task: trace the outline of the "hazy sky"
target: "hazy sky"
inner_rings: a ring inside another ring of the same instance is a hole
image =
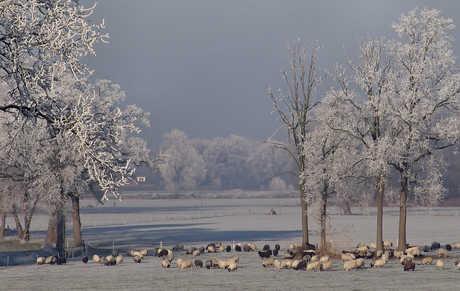
[[[397,22],[401,13],[406,13],[416,6],[441,9],[444,17],[453,18],[455,25],[460,26],[460,1],[372,0],[345,0],[341,1],[311,0],[180,0],[98,0],[96,9],[90,20],[98,23],[104,18],[106,26],[105,32],[110,35],[109,44],[96,44],[97,57],[88,57],[83,60],[90,68],[95,70],[94,77],[100,79],[108,79],[120,85],[127,95],[127,104],[135,104],[151,114],[151,128],[144,128],[141,136],[147,140],[150,148],[158,148],[163,140],[163,134],[176,128],[185,132],[189,138],[202,138],[227,137],[232,134],[263,141],[270,137],[281,123],[272,112],[273,105],[267,93],[268,88],[287,90],[280,71],[289,69],[289,56],[285,41],[292,43],[297,36],[305,47],[316,41],[323,47],[318,55],[317,67],[330,70],[335,62],[344,62],[343,45],[347,47],[348,56],[354,57],[357,46],[356,37],[364,36],[397,38],[390,23]],[[457,41],[453,48],[456,56],[460,54],[460,27],[452,32]],[[86,8],[95,2],[90,0],[80,0]]]

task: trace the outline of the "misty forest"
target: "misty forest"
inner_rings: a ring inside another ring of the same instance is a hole
[[[65,221],[73,222],[74,249],[83,246],[80,218],[81,199],[90,197],[102,203],[110,198],[121,199],[124,191],[160,191],[170,198],[181,198],[184,193],[224,193],[228,190],[264,191],[277,198],[298,198],[303,247],[310,245],[308,221],[313,220],[321,226],[319,250],[327,252],[327,221],[330,207],[338,207],[347,215],[352,207],[376,206],[378,211],[375,227],[377,250],[383,250],[382,219],[384,206],[399,207],[398,251],[406,250],[407,208],[412,207],[437,207],[441,202],[459,200],[458,161],[457,151],[460,135],[459,97],[460,89],[460,71],[451,47],[454,38],[448,33],[455,28],[453,20],[444,18],[438,9],[416,9],[403,14],[392,25],[396,37],[392,39],[367,36],[358,38],[359,49],[355,52],[344,51],[345,61],[330,71],[318,69],[316,59],[322,48],[320,43],[303,46],[299,38],[286,44],[291,63],[281,72],[279,84],[267,84],[268,92],[265,102],[273,103],[273,117],[279,121],[279,128],[273,128],[273,136],[261,141],[235,135],[208,139],[190,138],[180,128],[164,134],[161,148],[152,149],[138,135],[143,127],[149,126],[149,113],[133,105],[122,107],[123,101],[130,102],[120,86],[108,80],[91,80],[91,70],[81,61],[83,56],[96,53],[93,44],[107,41],[109,36],[104,33],[104,22],[96,24],[86,21],[96,7],[83,7],[78,1],[38,0],[16,1],[0,1],[0,132],[0,195],[1,221],[0,240],[4,240],[6,215],[13,216],[18,239],[29,242],[31,222],[38,207],[50,216],[45,242],[53,245],[58,252],[64,252]]]

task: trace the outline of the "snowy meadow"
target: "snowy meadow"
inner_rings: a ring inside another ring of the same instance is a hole
[[[86,264],[81,263],[81,256],[70,253],[66,266],[47,265],[39,266],[34,263],[38,255],[43,256],[46,250],[19,252],[0,251],[0,290],[47,290],[52,289],[75,290],[113,290],[114,287],[121,290],[229,290],[281,290],[292,289],[332,290],[339,287],[343,290],[394,290],[403,288],[411,290],[454,290],[460,271],[454,264],[460,253],[459,249],[453,249],[445,260],[444,270],[437,270],[435,264],[423,266],[420,259],[416,260],[415,272],[404,272],[399,260],[390,260],[385,268],[370,268],[370,260],[366,260],[365,268],[348,272],[343,271],[341,260],[333,259],[333,270],[318,272],[298,271],[263,267],[261,258],[254,252],[219,252],[215,254],[205,253],[199,257],[203,262],[214,257],[226,259],[235,254],[241,256],[237,271],[231,272],[219,269],[194,268],[190,270],[179,270],[175,262],[177,258],[195,260],[193,256],[184,254],[187,248],[205,246],[209,243],[221,242],[224,246],[251,242],[261,249],[266,243],[273,247],[277,242],[283,252],[292,243],[300,241],[301,236],[300,215],[297,199],[203,199],[199,200],[135,200],[111,201],[102,206],[86,200],[82,201],[81,214],[84,240],[89,247],[89,254],[108,255],[114,248],[126,257],[123,263],[112,267],[103,266],[91,261]],[[457,224],[460,208],[437,208],[433,210],[410,209],[407,230],[408,243],[422,247],[436,241],[443,245],[460,241]],[[329,238],[335,251],[352,250],[361,242],[368,245],[375,241],[376,208],[368,208],[366,213],[358,215],[358,209],[353,209],[357,215],[341,215],[337,209],[330,212]],[[176,244],[185,244],[185,250],[175,251],[175,257],[169,269],[161,268],[161,259],[150,254],[139,265],[126,255],[128,250],[152,249],[161,245],[170,249]],[[398,212],[396,208],[385,208],[384,223],[384,239],[396,244],[398,227]],[[32,240],[42,240],[46,234],[47,216],[36,215],[32,227]],[[313,243],[319,243],[318,226],[310,221],[310,236]],[[68,226],[67,238],[72,246],[71,222]],[[423,254],[434,256],[434,263],[438,259],[434,250]],[[267,215],[273,209],[277,215]],[[9,224],[15,225],[10,219]]]

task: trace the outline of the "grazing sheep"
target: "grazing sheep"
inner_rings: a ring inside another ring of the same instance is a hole
[[[203,267],[203,263],[202,260],[198,259],[195,259],[194,263],[195,267],[199,267],[201,268]]]
[[[383,244],[384,248],[389,248],[393,246],[392,242],[386,241],[384,241]]]
[[[100,263],[101,262],[101,258],[96,254],[94,255],[93,256],[93,261],[97,263]]]
[[[46,256],[45,263],[46,264],[50,264],[52,265],[56,263],[57,261],[57,257],[55,256],[48,256],[47,258]]]
[[[375,261],[371,262],[371,267],[377,268],[378,267],[385,267],[387,261],[383,259],[376,259]]]
[[[38,257],[36,261],[37,265],[41,265],[45,264],[46,257],[45,259],[45,257]]]
[[[182,244],[179,244],[175,245],[172,249],[173,251],[180,250],[184,250],[184,245]]]
[[[452,248],[460,248],[460,243],[452,243],[450,244]]]
[[[347,272],[350,270],[356,270],[357,266],[357,262],[355,260],[351,260],[349,261],[345,261],[343,265],[343,269]]]
[[[409,248],[405,250],[405,253],[409,255],[409,254],[415,257],[416,256],[420,256],[420,249],[417,247],[411,247],[413,248]]]
[[[458,265],[460,262],[460,257],[455,261],[455,265]]]
[[[289,264],[290,260],[289,259],[285,259],[281,261],[280,266],[281,269],[285,268],[287,269],[286,265],[287,266]]]
[[[200,250],[196,249],[198,250],[194,250],[192,254],[194,255],[192,256],[196,256],[195,257],[200,255],[200,253],[201,255]]]
[[[323,255],[319,260],[320,262],[324,262],[329,261],[329,256],[327,255]]]
[[[263,260],[262,265],[264,267],[268,267],[273,266],[275,260],[271,258],[266,258],[268,259]]]
[[[142,257],[138,255],[135,255],[133,258],[134,262],[139,263],[141,263],[142,259]]]
[[[444,268],[444,264],[443,260],[437,260],[436,265],[438,270],[442,270]]]
[[[321,262],[320,270],[325,270],[332,269],[333,265],[331,261],[324,261],[326,262]]]
[[[450,244],[446,244],[445,250],[446,249],[447,251],[451,251],[452,250],[452,246]]]
[[[213,267],[213,265],[212,260],[207,260],[205,263],[206,268],[209,269],[212,267]]]
[[[446,257],[447,257],[447,252],[446,250],[442,248],[439,248],[438,247],[437,252],[439,258]]]
[[[370,246],[370,248],[376,249],[377,247],[375,243],[371,243]]]
[[[59,257],[56,262],[57,265],[65,265],[66,263],[66,258],[65,256],[63,257]]]
[[[270,258],[272,254],[272,251],[269,249],[265,251],[258,251],[258,256],[259,254],[260,258],[264,259],[265,258]]]
[[[400,259],[404,254],[404,252],[402,251],[394,250],[393,254],[395,258]]]
[[[110,264],[110,263],[107,257],[103,257],[102,259],[101,257],[101,264],[105,266],[109,266]]]
[[[278,260],[274,260],[274,263],[273,264],[275,268],[279,270],[280,268],[281,270],[281,262]]]
[[[227,268],[229,272],[234,271],[238,270],[237,269],[237,264],[234,262],[233,262],[229,264]]]
[[[404,265],[404,271],[410,271],[410,270],[414,271],[415,269],[415,263],[411,261],[409,262],[408,260]]]
[[[383,253],[385,254],[382,254],[381,258],[388,262],[389,258],[389,254],[387,253]]]
[[[290,251],[286,251],[283,256],[284,259],[291,259],[296,255]]]
[[[216,253],[215,247],[211,245],[208,245],[206,249],[208,252],[209,253]]]
[[[306,270],[309,271],[315,270],[320,271],[321,263],[318,261],[314,261],[316,262],[311,262],[307,265]]]
[[[139,251],[135,251],[133,254],[133,257],[138,256],[142,259],[143,259],[144,255]],[[165,250],[167,251],[168,254],[169,252],[169,250]]]
[[[359,258],[355,260],[356,264],[356,268],[363,268],[364,266],[364,259],[360,258]]]
[[[436,250],[440,248],[441,247],[440,243],[439,243],[435,241],[435,242],[432,243],[430,249],[432,250]]]
[[[429,264],[431,265],[433,261],[433,258],[431,257],[426,257],[422,260],[421,265],[425,265]]]
[[[412,261],[413,259],[411,256],[407,255],[402,255],[400,259],[401,264],[404,265],[406,261]]]
[[[311,262],[318,261],[319,261],[319,257],[316,255],[315,255],[311,257],[310,260]]]
[[[121,264],[123,262],[124,258],[120,253],[117,257],[116,255],[115,262],[116,260],[116,264]]]
[[[236,245],[235,247],[235,251],[240,252],[242,251],[242,247],[240,245]]]
[[[88,256],[87,257],[86,255],[82,257],[82,261],[83,263],[87,263],[89,259]]]
[[[191,269],[193,265],[193,262],[189,260],[182,260],[178,266],[179,268],[183,270],[183,269],[187,269],[187,268]]]
[[[250,243],[247,244],[251,250],[251,251],[255,251],[254,252],[258,249],[257,248],[254,244]]]
[[[356,251],[360,252],[364,252],[368,250],[369,248],[369,247],[363,244],[359,244],[356,249]]]
[[[273,252],[273,256],[278,256],[279,251],[276,249],[274,249]]]
[[[194,254],[192,253],[198,249],[195,247],[190,247],[186,252],[187,255],[192,254]],[[173,249],[174,251],[174,248]]]
[[[299,260],[301,261],[297,264],[296,265],[295,267],[293,266],[295,270],[305,270],[307,265],[307,261],[303,260]]]
[[[147,256],[148,256],[148,249],[144,249],[139,252],[142,256],[142,257]]]
[[[217,260],[217,264],[220,269],[226,269],[228,266],[226,262],[227,261],[225,261],[218,259]]]
[[[227,251],[225,252],[230,252],[231,250],[231,246],[229,245],[227,245],[225,249]]]
[[[430,249],[428,245],[426,245],[423,247],[423,251],[425,252],[429,252]]]
[[[348,253],[342,253],[341,256],[342,261],[351,261],[355,259]]]
[[[162,267],[165,268],[170,268],[170,261],[169,261],[165,259],[164,258],[161,262]]]
[[[225,250],[225,248],[222,244],[219,248],[219,249],[220,252],[224,252]]]
[[[301,261],[302,260],[293,260],[291,264],[291,268],[295,270],[297,269],[297,267]]]
[[[157,255],[159,257],[164,257],[168,255],[169,253],[167,249],[159,249]],[[136,252],[134,252],[133,251],[132,256],[134,256]]]

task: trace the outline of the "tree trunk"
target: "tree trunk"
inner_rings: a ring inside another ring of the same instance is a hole
[[[301,184],[300,187],[301,208],[302,230],[302,244],[304,248],[309,242],[308,227],[308,219],[307,208],[306,195],[305,188],[303,184]]]
[[[56,209],[49,221],[49,223],[46,237],[44,242],[52,244],[60,255],[64,253],[65,229],[65,216],[63,210]]]
[[[18,239],[23,239],[24,235],[24,232],[22,226],[18,217],[18,215],[14,204],[13,203],[12,211],[13,217],[15,221],[17,231],[17,235]]]
[[[344,211],[344,215],[351,215],[353,214],[351,210],[350,204],[348,199],[344,199],[344,204],[343,209]]]
[[[6,216],[6,211],[2,211],[1,218],[0,236],[0,241],[3,241],[4,239],[5,232]]]
[[[326,237],[327,231],[326,233],[327,221],[327,210],[326,212],[327,206],[327,192],[328,188],[327,183],[324,183],[323,187],[322,196],[322,205],[320,219],[320,229],[321,227],[320,234],[321,234],[320,249],[321,252],[327,254],[329,250],[328,249]]]
[[[377,192],[377,242],[376,240],[377,251],[383,251],[384,247],[383,246],[383,206],[384,186],[383,182],[384,183],[382,174],[379,174],[377,177],[376,194]]]
[[[75,195],[71,195],[72,207],[72,214],[73,226],[74,244],[74,248],[80,247],[83,246],[83,242],[82,238],[81,227],[80,213],[79,208],[80,208],[79,203],[79,197]]]
[[[407,204],[408,184],[408,180],[407,175],[403,174],[402,175],[401,182],[400,205],[399,230],[398,245],[397,250],[402,251],[406,250],[406,234],[407,212]]]

